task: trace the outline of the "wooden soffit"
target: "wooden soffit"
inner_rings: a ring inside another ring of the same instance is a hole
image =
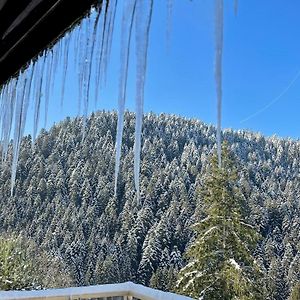
[[[95,0],[0,0],[0,86],[4,84],[9,78],[17,74],[19,70],[26,66],[28,62],[39,54],[43,50],[48,48],[67,30],[90,11],[91,7],[100,2]]]

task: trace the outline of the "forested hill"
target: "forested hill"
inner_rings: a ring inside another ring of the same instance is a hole
[[[215,128],[196,121],[169,115],[146,115],[144,120],[141,174],[141,202],[136,202],[133,181],[134,114],[126,114],[122,160],[117,197],[114,197],[114,149],[117,117],[115,113],[101,112],[92,115],[88,120],[85,138],[82,142],[82,119],[68,119],[46,131],[41,132],[33,148],[31,137],[25,137],[22,142],[14,196],[10,198],[10,163],[2,163],[0,170],[0,225],[2,231],[22,232],[53,253],[63,257],[78,284],[110,283],[131,280],[164,289],[170,289],[174,283],[174,278],[184,263],[183,253],[192,236],[190,225],[203,216],[201,191],[209,156],[214,151],[215,139]],[[240,174],[240,185],[248,205],[250,220],[260,228],[263,239],[256,253],[257,259],[263,263],[271,299],[286,299],[291,285],[300,279],[300,211],[299,207],[300,183],[300,142],[275,138],[266,138],[261,135],[247,132],[225,131],[223,135],[238,158]]]

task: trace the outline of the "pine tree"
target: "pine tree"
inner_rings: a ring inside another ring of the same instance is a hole
[[[31,241],[20,237],[13,237],[0,236],[0,290],[19,290],[30,289],[55,288],[70,285],[72,285],[73,282],[66,270],[66,266],[64,265],[59,257],[50,256],[50,255],[39,248]]]
[[[294,287],[293,289],[290,297],[289,300],[300,300],[300,283],[297,283]]]
[[[113,283],[121,279],[138,282],[139,276],[143,275],[143,282],[149,282],[156,272],[165,282],[159,287],[172,290],[169,282],[175,283],[172,277],[183,264],[181,255],[191,242],[192,232],[190,225],[204,217],[203,185],[210,163],[210,157],[215,141],[215,128],[196,120],[189,120],[164,114],[158,116],[151,114],[145,116],[143,130],[144,144],[142,153],[141,174],[142,205],[136,204],[133,176],[133,153],[135,114],[126,113],[121,166],[117,197],[114,199],[114,153],[117,113],[98,112],[87,123],[86,140],[82,143],[82,120],[69,118],[40,135],[33,146],[29,137],[22,142],[14,197],[10,197],[11,177],[11,148],[6,162],[0,161],[0,233],[11,232],[22,235],[27,234],[40,248],[64,260],[73,278],[81,278],[82,282],[92,284]],[[300,222],[300,208],[299,204],[300,186],[299,174],[300,164],[300,151],[299,142],[287,139],[268,138],[256,133],[229,130],[224,133],[232,151],[239,159],[240,176],[238,182],[243,196],[247,201],[247,209],[252,223],[259,227],[263,239],[255,252],[255,258],[263,267],[268,292],[265,299],[274,300],[287,299],[293,286],[300,281],[300,244],[299,240]],[[122,277],[112,276],[108,279],[104,273],[115,260],[108,248],[110,244],[120,247]],[[170,252],[176,244],[181,262],[173,265],[171,261],[166,265],[160,266],[162,257],[156,250],[168,248]],[[163,241],[160,248],[155,247],[159,240]],[[167,224],[167,231],[160,225]],[[149,244],[150,233],[153,241]],[[69,260],[75,255],[76,261]],[[154,258],[148,258],[152,252]]]
[[[204,189],[203,197],[205,204],[205,209],[206,217],[193,226],[196,236],[195,240],[187,251],[188,263],[180,272],[176,287],[177,291],[195,298],[212,300],[217,299],[223,300],[232,299],[261,299],[262,297],[258,291],[259,269],[252,255],[252,251],[258,240],[258,235],[253,226],[249,225],[245,220],[245,205],[238,186],[238,174],[235,161],[228,149],[226,143],[223,146],[223,156],[222,167],[219,169],[217,156],[213,155],[203,189]]]

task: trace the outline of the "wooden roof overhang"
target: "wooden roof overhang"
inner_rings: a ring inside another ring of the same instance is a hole
[[[90,11],[91,7],[102,1],[92,0],[0,0],[0,87],[26,65],[29,61],[35,57],[43,50],[48,48],[67,30]]]

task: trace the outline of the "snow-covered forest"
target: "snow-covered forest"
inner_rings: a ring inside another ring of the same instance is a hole
[[[0,227],[3,232],[21,233],[32,239],[49,253],[62,257],[76,284],[114,283],[130,280],[164,290],[172,290],[178,272],[185,264],[184,252],[193,239],[193,233],[190,226],[203,217],[203,202],[201,191],[208,164],[208,158],[215,149],[216,129],[201,122],[164,114],[160,115],[149,114],[144,116],[141,161],[141,171],[140,200],[136,196],[133,174],[135,119],[134,114],[126,113],[121,162],[116,197],[114,196],[115,148],[115,139],[117,127],[117,113],[99,112],[91,115],[86,122],[86,138],[82,140],[82,118],[68,119],[52,127],[49,132],[43,130],[32,146],[32,137],[26,136],[22,141],[17,172],[15,193],[11,198],[10,189],[12,147],[6,162],[2,162],[0,169]],[[300,185],[299,175],[300,163],[300,141],[269,138],[251,132],[224,130],[223,136],[238,159],[239,185],[246,200],[249,221],[258,227],[263,238],[255,251],[256,258],[263,266],[269,299],[287,299],[291,289],[300,279],[300,245],[298,237],[300,228],[300,209],[299,205]]]

